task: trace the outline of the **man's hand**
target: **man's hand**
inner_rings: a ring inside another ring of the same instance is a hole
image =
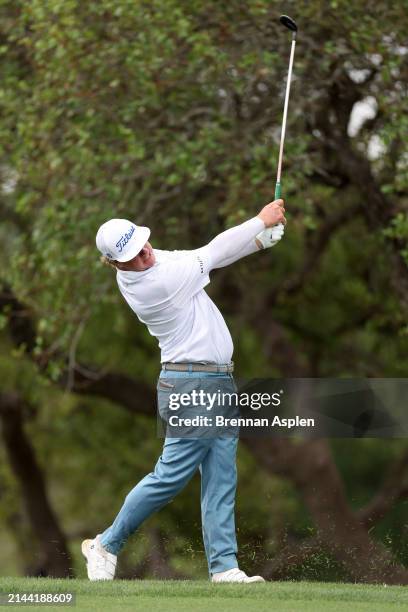
[[[280,223],[286,224],[286,220],[284,214],[285,213],[284,202],[281,198],[266,205],[260,212],[258,216],[264,223],[266,228],[274,226]]]
[[[270,228],[267,228],[261,232],[257,235],[255,240],[257,245],[259,249],[269,248],[276,245],[281,239],[284,233],[284,227],[283,223],[278,225]]]

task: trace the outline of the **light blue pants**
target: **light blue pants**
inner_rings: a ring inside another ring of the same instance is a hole
[[[172,500],[186,485],[199,468],[201,475],[201,509],[203,538],[210,574],[221,572],[238,567],[234,512],[237,476],[236,465],[237,437],[218,437],[186,438],[165,438],[162,454],[156,464],[154,471],[145,476],[129,493],[119,513],[111,526],[104,531],[101,537],[102,544],[111,553],[118,554],[131,534],[135,532],[146,518]],[[176,382],[178,378],[205,378],[214,374],[190,372],[162,372],[160,378]],[[231,375],[215,375],[220,378],[228,377],[231,381]]]

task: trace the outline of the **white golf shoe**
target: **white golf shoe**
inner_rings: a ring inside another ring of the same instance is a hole
[[[260,576],[254,576],[250,577],[246,575],[243,571],[238,568],[234,568],[223,572],[212,574],[212,583],[254,583],[265,582],[264,578]]]
[[[81,551],[87,562],[87,572],[89,580],[93,581],[102,580],[113,580],[115,572],[117,560],[117,556],[107,551],[100,542],[100,535],[97,535],[95,539],[88,539],[83,541],[81,547]]]

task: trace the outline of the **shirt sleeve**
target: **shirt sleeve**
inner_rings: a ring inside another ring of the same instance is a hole
[[[179,252],[175,251],[167,262],[163,264],[162,272],[167,294],[172,303],[181,309],[186,302],[210,282],[209,273],[212,269],[219,268],[230,264],[245,256],[258,250],[255,241],[256,235],[265,228],[263,221],[257,216],[245,222],[225,231],[215,237],[212,241],[202,248],[190,251]]]
[[[209,274],[211,261],[208,246],[192,251],[186,251],[184,256],[169,261],[164,264],[162,272],[164,277],[164,282],[168,296],[174,306],[181,308],[190,299],[210,282]]]
[[[210,258],[210,269],[223,267],[232,263],[258,250],[255,241],[256,235],[260,232],[265,229],[265,224],[259,217],[255,217],[245,222],[227,230],[216,236],[207,246]]]

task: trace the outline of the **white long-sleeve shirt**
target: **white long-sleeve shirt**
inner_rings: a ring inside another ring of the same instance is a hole
[[[151,335],[157,337],[161,351],[161,362],[195,362],[217,364],[226,364],[231,362],[233,351],[233,342],[226,324],[219,310],[203,288],[210,282],[209,274],[212,269],[224,267],[257,250],[255,239],[256,235],[265,228],[263,221],[257,216],[242,224],[225,231],[220,234],[204,247],[189,251],[167,251],[154,249],[156,261],[152,267],[141,272],[117,270],[117,281],[121,293],[140,321],[146,324]]]

